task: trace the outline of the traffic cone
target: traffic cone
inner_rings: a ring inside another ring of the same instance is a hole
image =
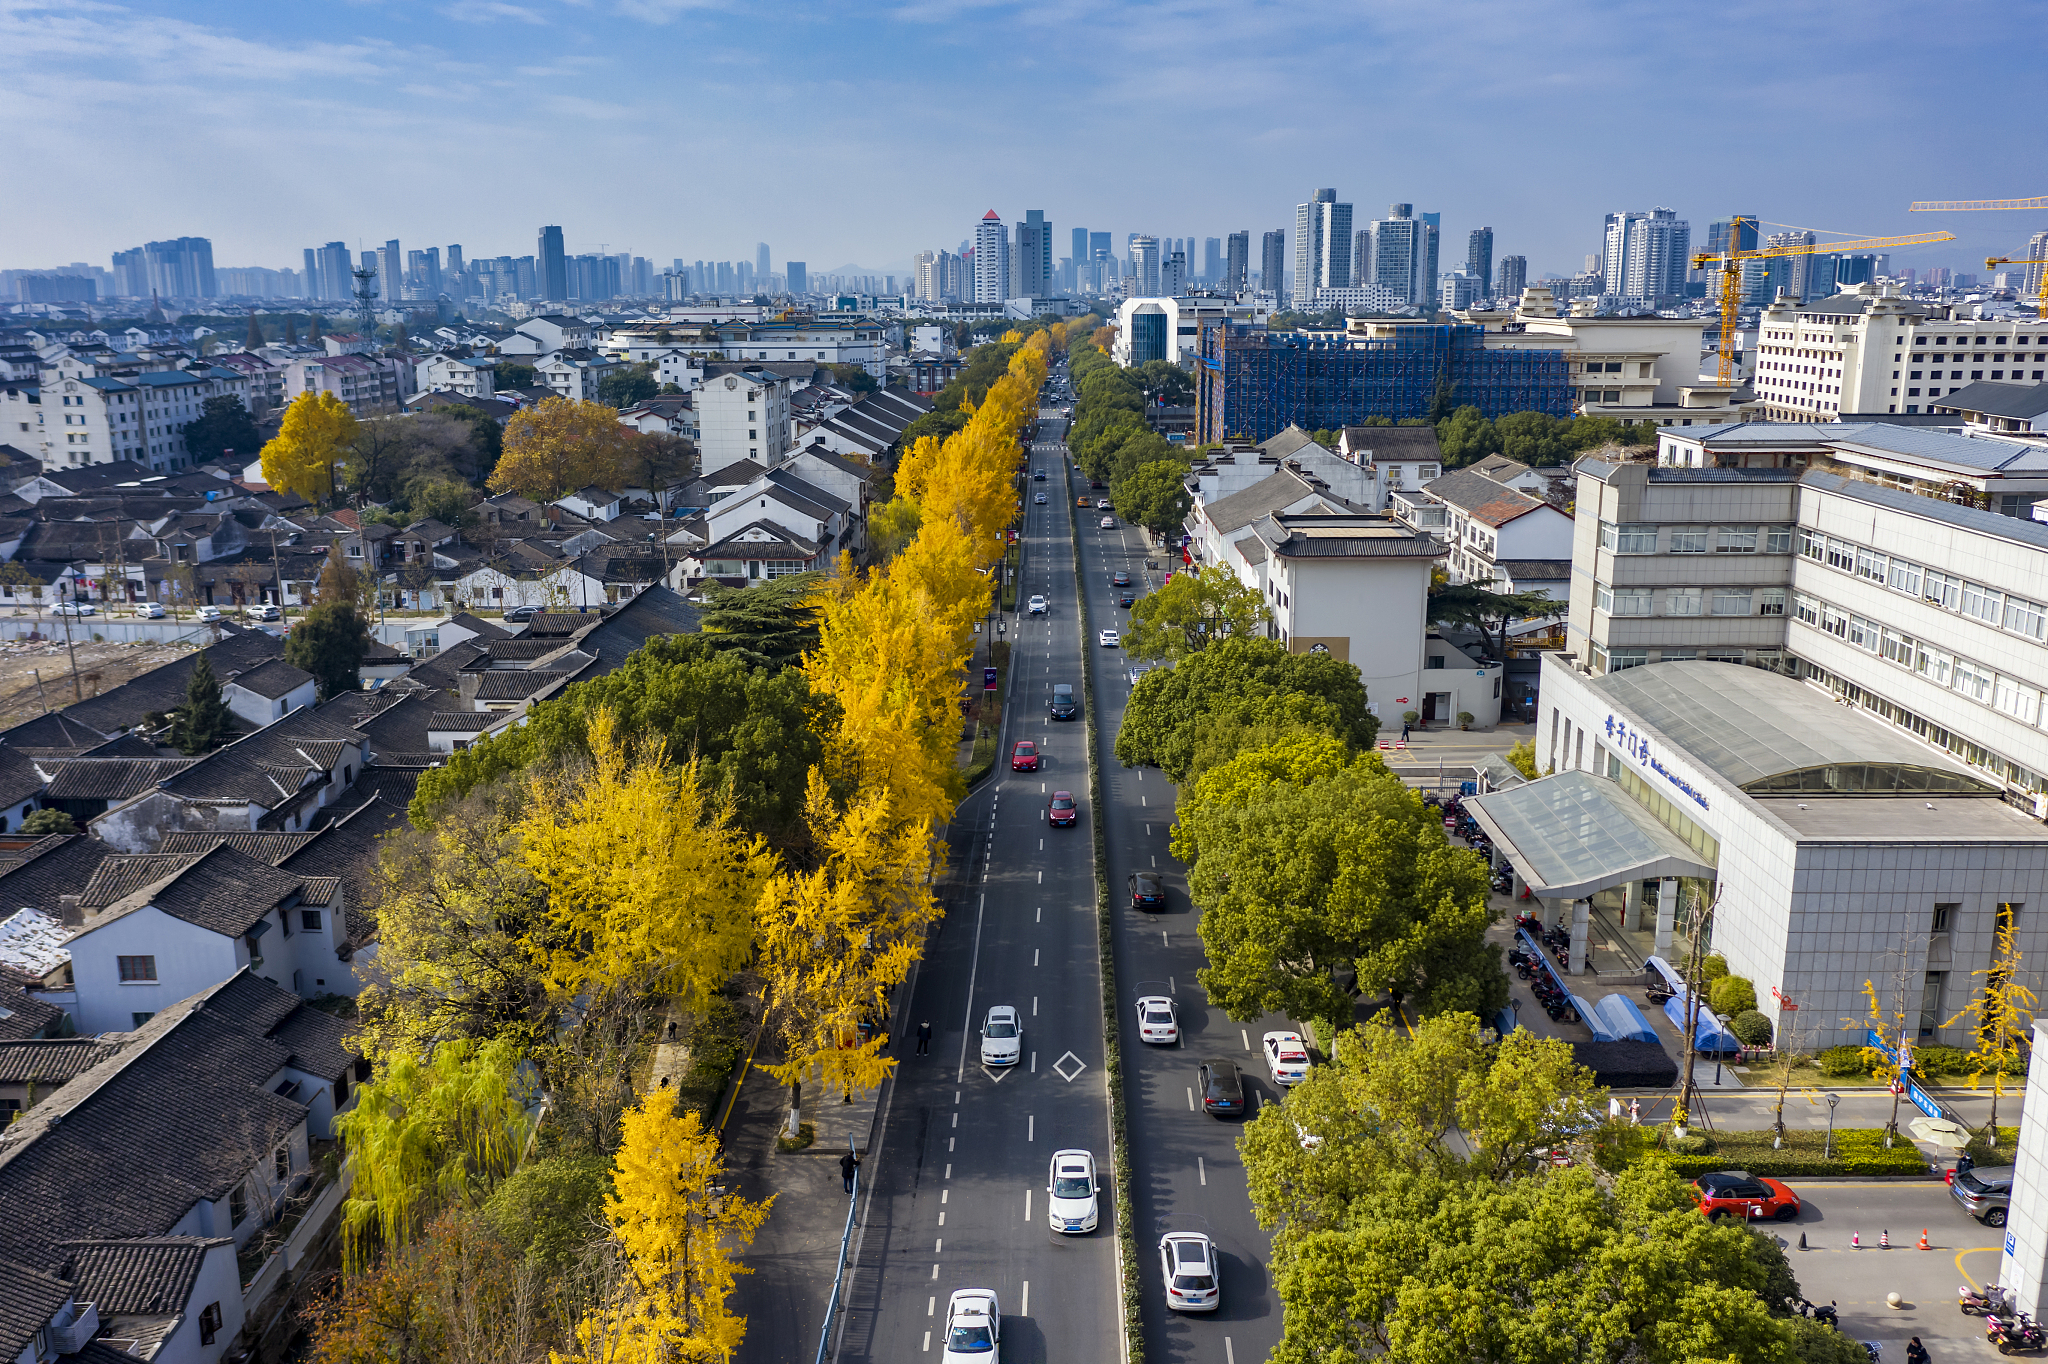
[[[1861,1249],[1860,1238],[1860,1231],[1858,1232],[1852,1232],[1851,1249]]]
[[[1884,1250],[1889,1250],[1889,1234],[1888,1229],[1881,1230],[1880,1248]]]
[[[1931,1249],[1928,1230],[1924,1227],[1917,1244],[1917,1248],[1924,1251]]]
[[[1806,1233],[1801,1232],[1799,1239],[1798,1249],[1803,1252],[1808,1250]]]

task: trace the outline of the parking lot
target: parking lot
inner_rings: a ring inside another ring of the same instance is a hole
[[[1884,1364],[1904,1364],[1906,1341],[1917,1334],[1936,1362],[1996,1354],[1985,1340],[1982,1318],[1961,1314],[1955,1288],[1966,1281],[1981,1285],[1996,1278],[2003,1231],[1980,1225],[1964,1213],[1941,1182],[1839,1181],[1819,1183],[1789,1182],[1802,1199],[1802,1214],[1797,1222],[1768,1224],[1785,1245],[1792,1269],[1809,1301],[1838,1303],[1844,1332],[1856,1339],[1882,1342]],[[1929,1232],[1930,1251],[1915,1249],[1923,1227]],[[1902,1306],[1894,1310],[1885,1300],[1891,1291],[1902,1294]],[[1886,1229],[1891,1235],[1891,1250],[1875,1249]],[[1864,1249],[1852,1249],[1852,1237],[1860,1234]],[[1802,1233],[1808,1250],[1798,1249]]]

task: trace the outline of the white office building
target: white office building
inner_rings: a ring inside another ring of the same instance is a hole
[[[984,304],[1001,304],[1011,298],[1010,237],[1000,216],[991,208],[976,227],[974,242],[974,302]]]

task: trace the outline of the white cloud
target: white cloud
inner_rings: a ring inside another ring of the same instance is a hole
[[[485,24],[507,20],[533,25],[546,25],[547,19],[533,9],[499,0],[455,0],[441,8],[441,14],[460,23]]]

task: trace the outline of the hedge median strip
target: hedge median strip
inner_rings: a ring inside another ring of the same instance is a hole
[[[1112,1158],[1115,1183],[1116,1230],[1125,1355],[1128,1364],[1143,1364],[1142,1291],[1130,1191],[1133,1185],[1119,1038],[1120,1009],[1113,946],[1113,913],[1110,896],[1102,779],[1097,750],[1097,696],[1094,690],[1093,651],[1086,644],[1090,626],[1078,517],[1072,519],[1073,555],[1080,617],[1086,729],[1098,930],[1099,971],[1103,994],[1105,1072],[1109,1091]]]

